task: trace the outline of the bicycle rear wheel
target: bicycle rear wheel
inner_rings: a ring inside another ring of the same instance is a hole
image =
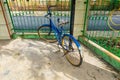
[[[63,36],[62,40],[62,44],[63,50],[67,60],[68,60],[68,62],[75,66],[80,66],[81,65],[83,60],[79,49],[76,44],[71,38],[72,37],[67,36]]]
[[[54,31],[53,33],[52,30],[51,31],[50,26],[40,26],[38,29],[38,34],[41,40],[46,41],[52,43],[57,41],[55,37]]]

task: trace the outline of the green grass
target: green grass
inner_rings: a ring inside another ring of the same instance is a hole
[[[104,48],[116,55],[116,56],[120,57],[120,45],[119,48],[117,44],[118,44],[120,40],[119,38],[114,39],[110,38],[90,38],[91,40]]]
[[[80,36],[78,37],[79,41],[92,50],[91,50],[94,51],[99,57],[102,58],[102,60],[104,60],[109,63],[110,65],[112,65],[116,70],[120,71],[120,62],[108,55],[106,53],[100,50],[101,50],[94,46],[85,40],[84,40],[85,37],[80,37]],[[97,38],[97,40],[94,40],[94,42],[97,42],[98,45],[101,45],[100,42],[98,43],[98,39],[100,39],[100,38]],[[93,41],[93,40],[92,40]],[[105,45],[105,44],[104,45]]]

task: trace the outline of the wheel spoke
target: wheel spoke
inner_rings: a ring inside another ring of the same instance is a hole
[[[66,57],[66,58],[72,65],[76,66],[80,66],[82,62],[82,58],[79,50],[77,46],[73,40],[68,36],[64,36],[62,40],[62,45],[64,49],[63,48],[64,52],[64,53]],[[66,53],[67,51],[67,55]]]
[[[52,43],[57,41],[55,37],[55,35],[51,30],[49,26],[40,26],[38,29],[38,34],[41,40],[46,41]]]

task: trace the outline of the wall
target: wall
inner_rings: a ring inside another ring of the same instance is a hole
[[[1,5],[2,7],[1,3],[2,3],[0,0],[0,39],[10,39],[10,38],[6,24],[3,14],[2,8]]]
[[[75,13],[75,15],[74,28],[73,34],[77,39],[79,35],[82,35],[82,32],[80,31],[82,31],[84,26],[84,22],[85,10],[86,4],[83,3],[87,0],[76,0]]]

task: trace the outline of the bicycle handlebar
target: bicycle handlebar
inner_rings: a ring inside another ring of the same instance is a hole
[[[53,7],[57,7],[57,5],[53,5],[51,6],[47,6],[48,10],[47,14],[43,17],[50,18],[52,16],[51,11],[52,6]],[[61,23],[59,18],[57,19],[58,25],[58,26],[65,25],[63,24],[68,24],[70,22],[66,21],[62,21]]]
[[[51,6],[47,6],[48,8],[49,11],[51,9],[49,8],[56,7],[57,7],[57,5],[53,5]]]
[[[47,6],[48,10],[47,16],[46,14],[45,16],[46,18],[49,14],[51,18],[51,15],[52,17],[51,10],[52,7],[57,7],[57,5],[53,5],[51,6]]]

